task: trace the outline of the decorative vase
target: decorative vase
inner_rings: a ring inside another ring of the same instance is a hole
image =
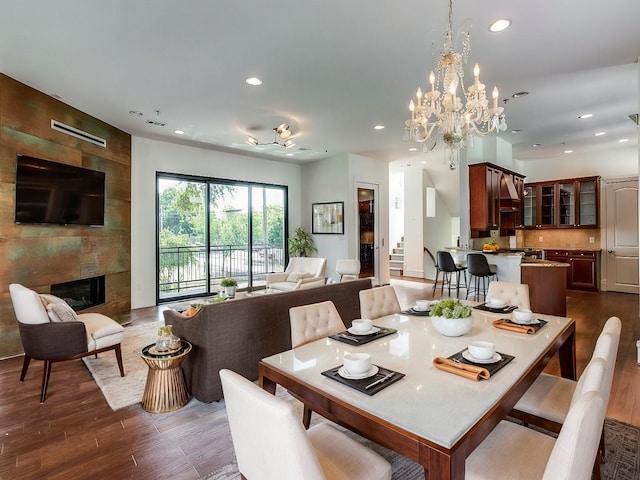
[[[442,335],[450,337],[455,337],[463,335],[467,333],[471,330],[473,323],[473,318],[472,316],[464,318],[449,318],[436,316],[432,316],[431,321],[433,325]]]
[[[226,296],[230,298],[234,298],[235,296],[236,290],[236,286],[226,286],[225,288],[224,286]]]
[[[156,350],[160,352],[164,352],[169,350],[173,350],[179,348],[181,344],[180,338],[176,336],[172,333],[172,325],[167,325],[158,329],[158,336],[156,340]]]

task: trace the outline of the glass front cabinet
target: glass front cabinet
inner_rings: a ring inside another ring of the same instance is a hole
[[[526,184],[525,187],[523,215],[525,228],[599,228],[599,177],[586,177],[582,178],[565,179],[549,182],[542,182]]]

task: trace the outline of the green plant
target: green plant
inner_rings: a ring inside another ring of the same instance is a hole
[[[463,304],[458,300],[452,299],[447,299],[439,302],[431,308],[431,316],[435,316],[449,318],[464,318],[472,316],[472,308]]]
[[[238,285],[236,280],[231,278],[225,278],[221,280],[220,285],[222,287],[237,287],[237,285]]]
[[[317,252],[317,248],[315,246],[313,238],[310,234],[300,227],[295,230],[295,235],[289,239],[289,254],[293,257],[307,257]]]

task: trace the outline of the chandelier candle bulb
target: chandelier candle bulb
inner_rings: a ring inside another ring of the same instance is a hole
[[[493,93],[492,92],[493,102],[493,107],[496,114],[497,112],[497,105],[499,94],[499,92],[496,86],[494,86]]]
[[[474,80],[474,84],[476,92],[478,91],[479,85],[479,71],[480,73],[479,65],[476,63],[473,71],[475,79]]]

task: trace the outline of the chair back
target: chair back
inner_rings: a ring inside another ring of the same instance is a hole
[[[604,416],[604,403],[599,391],[589,391],[582,394],[570,408],[546,465],[543,480],[588,480],[592,478],[592,472],[600,439]]]
[[[487,303],[492,299],[496,298],[504,300],[509,305],[517,306],[519,308],[530,309],[530,305],[529,286],[526,284],[520,284],[498,281],[493,281],[489,283],[486,299]]]
[[[606,363],[605,379],[604,380],[605,387],[602,394],[605,405],[605,410],[609,399],[619,344],[619,340],[621,333],[621,320],[617,317],[610,317],[605,324],[604,328],[599,336],[594,349],[593,358],[602,358]]]
[[[327,301],[318,303],[289,308],[289,312],[291,331],[291,340],[293,348],[303,345],[312,341],[338,333],[346,329],[345,325],[332,301]]]
[[[230,370],[222,369],[220,375],[231,434],[239,470],[244,477],[250,479],[279,480],[292,480],[297,479],[324,480],[324,474],[309,438],[300,420],[295,414],[294,407],[287,402],[268,393],[250,381]]]
[[[296,272],[303,273],[310,273],[315,277],[324,277],[326,268],[326,258],[314,257],[291,257],[285,271],[287,273],[292,273]]]
[[[353,279],[358,279],[361,268],[360,260],[354,259],[338,259],[336,265],[336,271],[340,276],[340,281],[347,281]]]
[[[468,253],[467,256],[467,267],[470,274],[475,276],[482,277],[493,275],[490,269],[488,262],[484,254],[478,253]]]
[[[49,323],[49,317],[39,296],[36,292],[19,284],[10,284],[9,289],[12,302],[16,317],[19,322],[25,324],[38,324]]]
[[[446,251],[437,251],[437,267],[440,271],[449,272],[455,272],[457,269],[455,262],[450,252]]]
[[[401,309],[395,291],[391,285],[388,285],[374,288],[361,290],[359,293],[361,318],[374,319],[393,314],[400,313]]]

